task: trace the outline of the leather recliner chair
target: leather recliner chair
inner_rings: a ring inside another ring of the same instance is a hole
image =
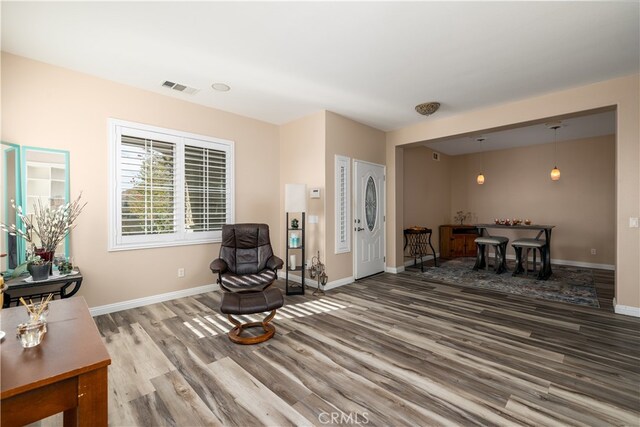
[[[221,312],[227,314],[229,321],[235,325],[228,335],[233,342],[244,344],[252,344],[268,340],[275,334],[275,327],[269,323],[275,315],[277,308],[283,307],[284,301],[281,291],[277,287],[269,288],[277,278],[277,270],[283,267],[283,260],[274,255],[270,242],[268,225],[248,223],[240,224],[223,225],[222,232],[222,241],[219,258],[214,260],[210,265],[211,272],[218,275],[217,281],[224,292],[221,304]],[[259,322],[242,323],[232,317],[233,314],[238,315],[254,314],[271,311],[265,319]],[[244,329],[260,326],[266,331],[263,335],[246,337],[240,336]]]

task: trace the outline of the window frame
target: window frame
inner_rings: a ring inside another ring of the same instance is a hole
[[[189,245],[217,243],[221,241],[221,231],[192,232],[185,229],[185,149],[185,145],[225,151],[227,160],[225,173],[227,189],[226,212],[226,223],[235,223],[235,168],[234,141],[116,119],[109,118],[108,122],[109,140],[109,191],[108,195],[109,213],[109,226],[108,251],[116,251]],[[121,150],[123,133],[128,136],[146,138],[175,144],[174,165],[174,213],[176,220],[176,229],[175,233],[122,236],[122,213]]]

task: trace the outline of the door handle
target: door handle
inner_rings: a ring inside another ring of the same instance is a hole
[[[357,227],[356,230],[357,231],[362,231],[365,229],[361,227]]]

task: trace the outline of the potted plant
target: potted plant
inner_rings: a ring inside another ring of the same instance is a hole
[[[31,255],[27,262],[27,269],[31,274],[33,281],[40,281],[48,279],[50,271],[50,262],[43,259],[37,255]]]

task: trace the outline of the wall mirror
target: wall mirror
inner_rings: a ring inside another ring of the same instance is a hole
[[[18,145],[5,142],[0,142],[0,147],[2,154],[0,161],[2,165],[2,172],[0,176],[1,183],[0,188],[2,192],[2,203],[0,207],[0,220],[7,224],[14,224],[17,220],[15,210],[12,206],[11,200],[15,200],[18,204],[21,199],[20,147]],[[23,244],[14,236],[10,236],[8,232],[0,231],[0,255],[4,255],[0,258],[0,271],[11,270],[15,268],[19,263],[19,252],[18,244]]]
[[[40,204],[44,207],[50,207],[54,209],[69,202],[69,155],[68,151],[31,147],[21,147],[17,145],[3,142],[3,168],[3,223],[21,225],[11,204],[11,200],[16,200],[16,205],[21,206],[25,215],[33,215],[35,207]],[[1,252],[8,254],[3,259],[0,270],[10,270],[26,260],[26,254],[27,246],[23,240],[4,232],[2,237],[4,242]],[[55,251],[55,255],[68,257],[68,235]],[[34,242],[37,247],[41,246],[38,238],[34,235]]]

